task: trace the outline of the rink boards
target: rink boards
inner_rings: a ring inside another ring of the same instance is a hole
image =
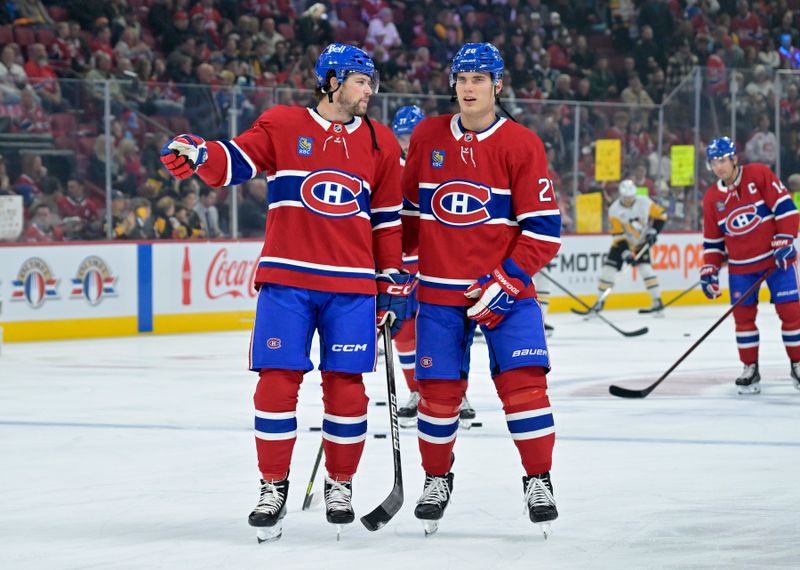
[[[6,342],[131,335],[135,334],[213,331],[250,328],[253,319],[256,293],[251,285],[261,247],[260,240],[243,241],[126,243],[82,243],[41,246],[19,244],[0,246],[0,321]],[[611,242],[607,235],[564,235],[561,251],[548,267],[549,274],[562,285],[589,303],[595,299],[598,275]],[[665,302],[696,282],[702,261],[702,239],[699,233],[662,234],[652,253],[653,266],[657,273]],[[621,273],[606,306],[612,309],[650,306],[641,276],[628,266]],[[565,311],[578,305],[558,288],[552,287],[551,311]],[[679,304],[707,303],[698,287],[680,300]]]

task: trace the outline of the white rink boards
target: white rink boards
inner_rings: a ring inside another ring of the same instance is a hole
[[[760,304],[762,395],[744,398],[735,394],[732,381],[739,372],[731,321],[727,321],[646,400],[619,400],[607,394],[608,383],[641,388],[658,378],[724,311],[724,305],[668,309],[666,319],[646,318],[627,310],[606,315],[622,328],[651,327],[648,335],[626,340],[599,321],[585,322],[573,314],[553,314],[551,396],[558,431],[553,478],[560,515],[547,542],[523,514],[521,468],[488,374],[485,344],[475,344],[469,396],[484,426],[458,435],[454,498],[436,535],[426,538],[412,512],[423,479],[414,430],[401,431],[407,504],[384,529],[371,534],[357,522],[346,529],[339,544],[320,504],[307,513],[299,510],[320,437],[308,429],[321,424],[319,374],[309,373],[300,394],[299,425],[283,539],[259,546],[245,519],[257,500],[258,482],[251,428],[255,375],[246,371],[247,331],[32,343],[5,344],[0,362],[0,569],[122,568],[126,569],[313,568],[458,568],[796,568],[800,559],[797,533],[800,492],[797,477],[800,454],[800,393],[791,386],[777,320],[769,304]],[[354,504],[358,517],[375,507],[391,490],[391,440],[369,438],[354,486]],[[370,433],[388,433],[387,408],[372,405],[386,396],[381,372],[368,376]],[[399,401],[407,394],[398,365]]]

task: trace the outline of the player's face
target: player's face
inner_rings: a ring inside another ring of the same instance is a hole
[[[502,88],[502,81],[497,86],[493,85],[491,74],[483,72],[460,72],[456,78],[455,88],[460,111],[463,115],[477,117],[495,113],[495,92]]]
[[[369,99],[373,92],[371,86],[370,78],[366,75],[359,73],[353,73],[348,75],[338,92],[339,96],[338,103],[342,110],[353,116],[364,116],[366,113]]]
[[[407,154],[410,141],[410,135],[397,135],[397,140],[402,150],[403,154]]]
[[[621,202],[624,207],[628,208],[632,207],[636,200],[635,196],[627,196],[621,198]]]
[[[734,158],[730,157],[714,158],[710,162],[710,166],[715,176],[716,176],[724,181],[729,181],[734,177],[736,162]]]

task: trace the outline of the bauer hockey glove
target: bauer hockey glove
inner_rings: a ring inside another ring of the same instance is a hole
[[[655,228],[648,228],[645,234],[645,242],[649,244],[651,247],[655,244],[657,240],[658,232]]]
[[[162,147],[160,154],[161,161],[173,177],[180,180],[187,178],[193,174],[199,166],[207,160],[208,154],[205,140],[197,135],[189,134],[180,134]]]
[[[771,245],[776,264],[781,269],[785,270],[795,261],[797,253],[794,246],[794,239],[791,235],[785,234],[776,234],[771,241]]]
[[[464,295],[468,298],[478,300],[475,304],[467,310],[467,317],[490,329],[495,328],[511,310],[518,295],[531,283],[531,279],[513,260],[509,258],[491,272],[481,277],[465,291]]]
[[[407,302],[414,283],[415,277],[407,272],[399,272],[391,273],[383,272],[376,276],[377,291],[376,306],[376,324],[379,330],[388,319],[392,336],[396,335],[407,315]]]
[[[721,295],[718,273],[719,269],[715,266],[709,264],[702,266],[700,274],[702,289],[707,298],[712,300],[715,299]]]

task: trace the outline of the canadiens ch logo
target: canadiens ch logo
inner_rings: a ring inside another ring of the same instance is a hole
[[[311,156],[313,151],[313,139],[309,137],[303,136],[299,136],[298,139],[297,153],[301,156]]]
[[[92,306],[98,305],[104,298],[118,295],[115,286],[117,278],[112,275],[106,263],[100,258],[96,256],[90,256],[81,262],[76,277],[71,279],[72,285],[71,298],[83,298]]]
[[[732,211],[725,219],[725,230],[731,235],[743,235],[748,233],[757,227],[760,223],[762,219],[757,212],[757,206],[754,204],[748,204]]]
[[[345,217],[355,215],[361,211],[358,198],[362,190],[362,181],[358,177],[334,170],[320,170],[309,173],[301,184],[300,191],[301,199],[306,207],[318,214],[331,217]]]
[[[433,150],[431,154],[431,166],[434,168],[443,168],[445,159],[445,154],[446,154],[444,150]]]
[[[428,368],[432,366],[433,362],[431,357],[422,357],[420,360],[420,365],[423,367]]]
[[[467,181],[455,180],[444,183],[437,187],[433,194],[431,201],[432,212],[436,219],[446,225],[462,227],[483,223],[491,218],[487,206],[491,198],[491,191],[488,187]]]
[[[270,338],[267,342],[267,347],[271,349],[276,349],[281,348],[282,344],[281,339],[277,338]]]
[[[13,290],[11,296],[11,301],[25,301],[33,308],[40,308],[45,301],[59,298],[57,287],[60,280],[54,277],[47,263],[39,257],[27,259],[21,266],[16,279],[12,281]]]

